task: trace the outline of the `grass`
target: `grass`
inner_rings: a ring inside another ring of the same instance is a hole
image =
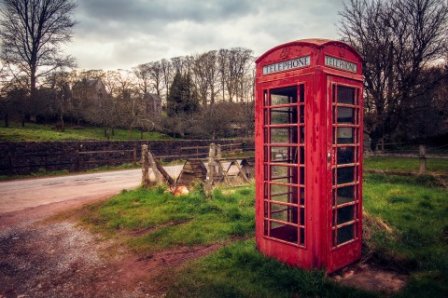
[[[215,190],[211,198],[207,198],[199,186],[187,196],[175,197],[160,187],[149,190],[141,189],[122,193],[103,203],[88,207],[82,221],[96,231],[112,236],[125,235],[124,242],[137,253],[144,255],[179,246],[191,246],[216,243],[226,244],[224,248],[206,257],[189,263],[182,270],[169,273],[168,297],[368,297],[377,295],[343,287],[330,280],[320,271],[304,271],[286,266],[274,260],[263,257],[256,249],[254,241],[254,186],[247,187]],[[430,177],[411,177],[376,175],[370,174],[365,176],[364,193],[364,207],[370,217],[379,219],[391,228],[393,234],[381,229],[372,229],[366,219],[366,229],[374,233],[364,240],[376,262],[410,274],[410,281],[404,290],[394,296],[401,297],[448,297],[448,205],[447,190],[435,186],[435,181]]]
[[[0,141],[20,142],[25,141],[41,142],[48,141],[68,141],[91,140],[108,140],[104,135],[103,128],[97,127],[72,127],[67,124],[65,131],[61,132],[54,129],[54,125],[26,123],[25,127],[23,127],[18,123],[12,122],[8,128],[0,127]],[[114,137],[113,135],[110,140],[115,141],[140,140],[140,132],[133,129],[129,135],[128,130],[122,129],[115,129]],[[146,132],[142,135],[144,140],[159,140],[170,139],[170,137],[164,134],[157,132]]]
[[[223,194],[223,190],[214,190],[212,199],[207,199],[200,186],[188,195],[180,197],[175,197],[171,194],[166,192],[164,188],[160,187],[153,190],[139,189],[135,191],[124,192],[99,206],[93,206],[86,214],[83,220],[97,229],[108,234],[120,231],[129,232],[143,230],[154,229],[154,231],[128,239],[127,243],[135,252],[152,253],[164,249],[181,245],[191,246],[225,241],[233,237],[248,237],[253,235],[254,227],[253,211],[254,207],[254,194],[253,189],[248,187],[231,191],[231,193]]]
[[[415,177],[405,177],[374,175],[367,175],[364,187],[364,208],[372,215],[380,218],[393,228],[395,234],[393,239],[384,232],[379,232],[373,235],[370,245],[374,247],[378,260],[384,264],[391,264],[397,268],[411,273],[411,280],[408,286],[400,296],[405,297],[447,297],[448,291],[448,198],[446,189],[434,187],[432,180]]]
[[[401,157],[369,157],[364,159],[364,170],[376,170],[404,172],[418,172],[419,168],[419,158]],[[448,175],[448,159],[435,158],[427,159],[427,170],[431,172]]]
[[[320,271],[305,271],[284,265],[272,259],[266,258],[257,251],[253,240],[248,240],[235,243],[189,266],[176,276],[176,280],[169,290],[167,297],[373,297],[374,295],[361,291],[339,286],[325,277],[324,273]]]

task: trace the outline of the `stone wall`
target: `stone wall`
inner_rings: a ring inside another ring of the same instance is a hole
[[[122,142],[112,141],[87,141],[65,142],[0,142],[0,175],[24,175],[39,171],[67,170],[72,172],[85,170],[103,166],[117,165],[125,163],[138,162],[140,159],[141,144],[148,144],[151,150],[156,157],[166,160],[180,159],[206,156],[208,152],[207,146],[213,141],[209,140],[166,140],[164,141],[126,141]],[[248,148],[254,148],[253,140],[221,140],[213,142],[220,144],[230,144],[239,143]]]

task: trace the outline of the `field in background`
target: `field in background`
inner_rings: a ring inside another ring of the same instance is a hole
[[[411,172],[417,173],[419,169],[419,158],[403,157],[372,157],[364,158],[364,170],[373,170],[392,171],[408,173]],[[441,158],[427,158],[427,170],[430,172],[448,175],[448,158],[445,159]]]
[[[10,123],[10,128],[0,127],[0,141],[20,142],[25,141],[41,142],[48,141],[65,141],[88,140],[108,140],[104,135],[104,129],[99,127],[82,127],[78,126],[74,127],[67,125],[64,132],[57,131],[54,127],[54,125],[38,124],[26,123],[25,127],[21,127],[20,123]],[[140,140],[140,131],[133,129],[129,135],[129,130],[121,129],[114,129],[114,136],[111,136],[110,140],[117,141],[136,140]],[[164,134],[157,132],[143,132],[143,140],[157,140],[170,139],[170,137]]]

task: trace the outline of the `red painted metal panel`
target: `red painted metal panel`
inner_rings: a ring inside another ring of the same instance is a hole
[[[313,39],[292,42],[278,46],[268,51],[257,60],[256,72],[256,128],[255,133],[256,159],[256,240],[258,249],[264,254],[291,265],[308,269],[321,267],[329,273],[359,259],[361,252],[362,218],[362,155],[363,133],[362,64],[359,55],[346,44],[336,41]],[[335,101],[339,89],[341,93],[341,100],[348,100],[343,96],[359,96],[355,105]],[[279,165],[286,165],[285,178],[274,178],[273,171]],[[287,185],[285,193],[273,194],[273,187],[282,188],[278,183],[286,178]],[[271,98],[287,99],[288,103],[275,106],[270,102]],[[289,156],[286,160],[276,163],[271,160],[274,153],[280,156]],[[342,180],[352,176],[354,186],[346,186]],[[287,140],[287,144],[276,144],[273,137],[280,137]],[[291,152],[304,155],[304,161],[299,161]],[[283,196],[289,201],[279,204],[275,203]],[[290,121],[276,123],[279,116]],[[348,203],[339,204],[339,198],[348,199]],[[275,217],[284,213],[289,215],[280,220]],[[348,163],[342,159],[348,157],[354,160]],[[352,144],[347,144],[344,140],[350,140],[350,131]],[[358,122],[347,123],[347,119]],[[273,130],[282,131],[280,135]],[[292,92],[297,92],[295,98]],[[300,178],[304,174],[304,181]]]

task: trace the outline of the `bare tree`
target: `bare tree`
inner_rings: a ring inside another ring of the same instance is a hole
[[[63,131],[65,130],[65,123],[64,118],[69,110],[70,108],[70,102],[72,95],[70,86],[71,76],[71,72],[61,71],[57,71],[50,73],[47,77],[47,83],[52,93],[54,100],[52,104],[55,111],[57,115],[58,120],[57,129]]]
[[[364,63],[365,88],[367,93],[366,104],[366,131],[372,139],[373,149],[381,138],[391,136],[406,114],[406,107],[415,98],[434,87],[442,77],[437,78],[429,84],[423,80],[423,70],[440,58],[447,41],[447,23],[448,9],[445,3],[435,0],[393,0],[389,1],[375,0],[350,0],[340,14],[342,18],[340,29],[343,39],[355,47],[362,56]]]
[[[22,72],[26,73],[29,80],[29,86],[32,97],[36,90],[36,86],[40,68],[48,68],[51,70],[62,65],[70,64],[74,61],[69,57],[62,58],[61,53],[61,45],[69,41],[72,33],[71,29],[75,24],[72,18],[72,14],[76,6],[74,1],[70,0],[2,0],[0,10],[0,36],[2,44],[2,57],[9,63],[16,65]]]
[[[143,95],[149,93],[150,89],[152,86],[150,71],[150,64],[148,63],[146,64],[141,64],[134,68],[133,69],[135,75],[137,80],[137,85],[139,90],[142,94]]]
[[[153,88],[158,96],[161,96],[162,85],[163,77],[162,67],[161,62],[157,61],[155,62],[150,62],[149,65],[149,74],[152,84],[153,84]]]
[[[220,77],[220,87],[222,94],[222,100],[225,101],[225,96],[226,84],[228,76],[228,71],[229,57],[228,59],[229,54],[229,50],[227,49],[220,49],[218,52],[218,60],[217,58],[218,64],[218,69]]]
[[[215,98],[217,94],[217,87],[216,89],[218,72],[217,65],[217,51],[213,50],[208,52],[205,55],[205,73],[206,81],[208,86],[210,97],[210,103],[212,106],[215,102]]]
[[[163,82],[165,90],[165,100],[167,100],[171,83],[171,82],[173,75],[172,66],[171,62],[165,59],[162,59],[160,63],[161,63],[161,68],[162,72]]]
[[[207,106],[207,101],[209,86],[207,79],[206,73],[207,63],[207,55],[205,52],[204,54],[196,55],[193,66],[194,81],[198,92],[198,98],[201,103],[203,107]]]

